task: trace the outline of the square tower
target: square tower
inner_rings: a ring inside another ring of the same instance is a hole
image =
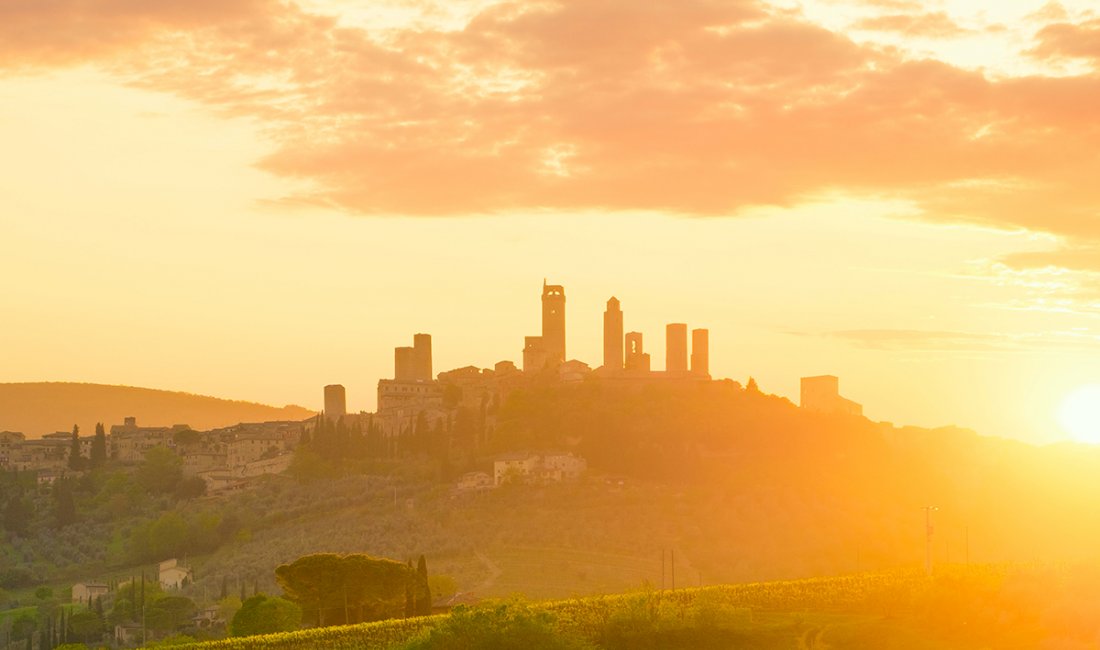
[[[672,374],[681,374],[688,372],[688,325],[681,323],[674,323],[666,325],[666,372]]]
[[[330,419],[336,420],[346,415],[346,394],[344,385],[328,385],[324,387],[324,400],[325,416]]]
[[[624,369],[624,338],[623,313],[620,307],[620,302],[613,296],[608,300],[603,322],[604,328],[604,345],[603,366],[606,371],[618,372]]]
[[[566,350],[565,293],[562,285],[548,285],[544,279],[542,298],[542,335],[543,345],[547,355],[547,362],[552,365],[558,365],[566,361]]]

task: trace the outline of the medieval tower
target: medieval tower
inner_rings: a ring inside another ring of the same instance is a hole
[[[613,297],[608,300],[603,322],[603,365],[605,370],[617,372],[624,369],[624,317],[620,307],[620,303],[617,298]]]
[[[566,359],[565,339],[566,335],[565,306],[566,299],[563,285],[547,285],[545,279],[542,296],[542,342],[547,355],[547,362],[555,366],[563,363]]]

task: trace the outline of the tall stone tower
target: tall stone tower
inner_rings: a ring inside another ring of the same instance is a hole
[[[396,347],[394,351],[395,364],[394,379],[398,381],[414,381],[416,377],[415,348],[406,346]]]
[[[328,385],[324,387],[324,404],[326,418],[336,420],[346,415],[346,396],[345,387],[341,385]]]
[[[604,343],[603,366],[606,371],[618,372],[624,369],[624,335],[623,314],[621,310],[619,300],[612,296],[607,303],[607,308],[604,314],[603,327],[603,339]]]
[[[691,373],[702,376],[709,376],[709,331],[706,329],[693,329],[692,334]]]
[[[675,323],[666,325],[666,373],[686,373],[688,369],[688,329],[686,324],[680,323]]]
[[[429,334],[418,333],[414,335],[413,359],[414,373],[414,379],[422,381],[431,381],[433,377],[432,354],[432,340]]]
[[[555,366],[566,361],[566,348],[565,293],[562,285],[548,285],[544,278],[544,284],[542,296],[542,341],[547,354],[547,362]]]

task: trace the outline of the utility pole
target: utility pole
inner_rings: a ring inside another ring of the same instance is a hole
[[[146,634],[145,599],[145,574],[144,569],[142,569],[141,576],[141,613],[142,635],[142,644],[143,646],[147,643]]]
[[[670,548],[670,562],[671,584],[671,589],[675,591],[675,571],[674,550]]]
[[[665,554],[665,550],[663,547],[661,550],[661,591],[665,590],[666,585],[665,580],[666,575]]]
[[[933,527],[931,517],[931,512],[938,510],[937,506],[923,506],[926,516],[926,550],[925,567],[927,575],[932,575],[932,545]]]

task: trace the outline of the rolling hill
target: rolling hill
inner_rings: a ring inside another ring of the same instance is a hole
[[[292,405],[277,407],[241,401],[234,401],[186,393],[124,386],[75,383],[8,383],[0,384],[0,429],[23,432],[31,439],[50,432],[71,430],[74,423],[80,425],[82,431],[91,434],[97,421],[108,425],[121,424],[126,416],[136,416],[139,425],[160,426],[184,423],[201,430],[245,422],[280,420],[302,420],[315,414],[310,410]]]

